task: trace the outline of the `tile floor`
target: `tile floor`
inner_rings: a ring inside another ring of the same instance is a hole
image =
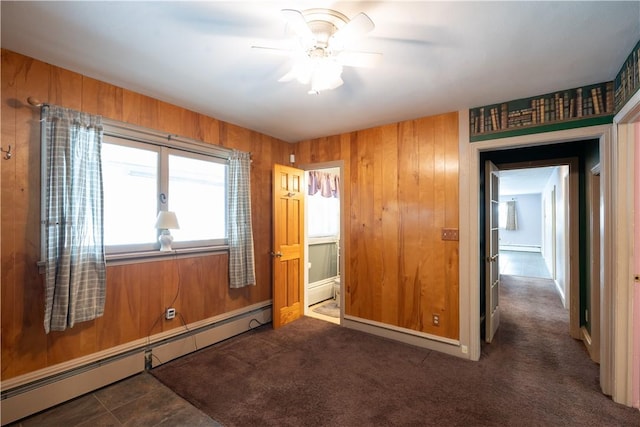
[[[222,426],[170,390],[148,373],[142,373],[57,406],[9,425],[13,427],[40,427],[59,426],[70,427],[133,426],[139,427],[156,426]],[[500,270],[502,274],[518,275],[533,277],[551,277],[540,253],[504,251],[500,253]],[[339,324],[339,319],[311,312],[311,316]]]
[[[307,313],[304,315],[311,317],[330,322],[336,324],[340,325],[340,319],[319,313],[313,311],[313,309],[319,306],[330,303],[334,301],[333,299],[329,299],[316,304],[309,307]]]
[[[174,393],[148,373],[142,373],[62,404],[9,425],[13,427],[76,427],[129,426],[143,427],[160,426],[208,426],[217,427],[221,425]]]
[[[548,270],[541,253],[537,252],[503,251],[500,251],[499,256],[499,266],[501,274],[543,278],[552,278],[552,277]]]

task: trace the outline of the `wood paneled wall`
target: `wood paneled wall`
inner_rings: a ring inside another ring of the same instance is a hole
[[[403,122],[345,134],[300,142],[295,146],[296,160],[301,165],[339,160],[344,160],[342,202],[346,205],[343,243],[345,252],[343,279],[345,286],[345,314],[453,339],[459,338],[459,313],[458,242],[441,240],[442,228],[458,228],[459,209],[458,194],[459,157],[458,150],[458,116],[456,112],[442,115]],[[434,313],[440,317],[440,324],[436,327],[432,321]]]
[[[2,49],[1,102],[2,147],[11,146],[14,154],[11,160],[0,159],[0,217],[1,336],[2,381],[7,379],[126,343],[156,333],[208,318],[266,300],[271,299],[271,172],[274,163],[287,163],[291,145],[282,141],[199,114]],[[154,129],[252,153],[252,198],[257,286],[238,289],[228,289],[227,254],[221,254],[124,265],[110,265],[107,270],[107,298],[104,316],[93,321],[80,323],[68,331],[45,334],[43,325],[44,297],[43,277],[38,272],[37,263],[40,251],[40,144],[39,109],[29,106],[26,101],[29,96],[51,103]],[[176,320],[166,321],[161,314],[170,304],[178,310]]]

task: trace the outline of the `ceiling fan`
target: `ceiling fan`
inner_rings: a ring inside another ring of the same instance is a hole
[[[344,83],[341,77],[343,66],[356,67],[374,67],[379,61],[383,54],[372,52],[354,51],[347,48],[351,43],[372,30],[375,26],[372,20],[364,13],[357,14],[354,18],[350,19],[340,12],[330,9],[310,9],[302,11],[291,9],[283,9],[282,13],[290,29],[294,34],[297,40],[296,47],[292,49],[286,49],[258,46],[251,47],[288,55],[294,60],[291,70],[278,80],[284,82],[295,80],[303,84],[310,84],[309,94],[318,94],[322,91],[335,89]]]

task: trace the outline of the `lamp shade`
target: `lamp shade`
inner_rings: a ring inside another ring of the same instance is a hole
[[[155,228],[160,229],[179,229],[179,226],[176,214],[172,211],[160,211],[158,214],[155,226]]]

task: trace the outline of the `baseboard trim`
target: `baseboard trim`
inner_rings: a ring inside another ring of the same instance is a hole
[[[352,316],[345,315],[341,325],[353,329],[368,333],[393,340],[420,347],[425,348],[458,357],[466,359],[470,358],[467,346],[463,345],[457,340],[442,337],[382,323]]]
[[[532,245],[499,245],[499,250],[502,251],[508,251],[531,252],[541,253],[541,248],[540,246]]]
[[[209,319],[159,334],[102,352],[44,369],[5,381],[1,382],[0,423],[4,425],[13,422],[141,372],[192,352],[248,331],[262,324],[271,322],[271,300],[237,310]]]
[[[599,364],[600,360],[599,350],[594,347],[591,335],[589,331],[588,331],[584,325],[580,329],[580,337],[589,353],[591,360]]]
[[[554,283],[557,291],[560,297],[563,306],[566,310],[568,308],[567,305],[565,294],[565,293],[561,287],[560,286],[558,280],[555,280],[554,278]]]

